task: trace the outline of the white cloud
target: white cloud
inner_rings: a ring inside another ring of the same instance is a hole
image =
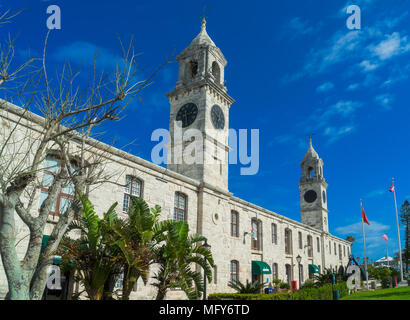
[[[363,60],[359,65],[362,69],[362,70],[366,72],[371,71],[372,71],[378,68],[378,65],[374,63],[372,63],[368,60]]]
[[[331,82],[326,82],[316,88],[316,91],[319,92],[326,92],[333,89],[334,88],[334,84]]]
[[[354,84],[350,84],[347,88],[348,91],[353,91],[357,90],[360,86],[360,84],[356,83],[352,83]]]
[[[369,46],[369,49],[373,55],[378,57],[380,60],[384,60],[392,58],[394,56],[402,54],[410,51],[410,43],[405,35],[402,38],[398,32],[395,32],[390,35],[387,35],[384,40],[383,40],[376,45]]]
[[[380,237],[388,230],[390,229],[390,226],[371,220],[371,218],[366,214],[368,219],[370,223],[370,225],[365,224],[365,230],[366,238],[377,235],[376,236],[380,235]],[[354,235],[352,236],[358,235],[362,235],[362,222],[360,221],[359,222],[352,224],[346,226],[338,227],[334,230],[338,233],[342,235]],[[361,219],[361,216],[359,211],[358,216],[358,220],[362,220]],[[360,207],[359,210],[360,212]]]
[[[381,94],[375,97],[375,102],[387,110],[391,110],[392,109],[392,105],[394,101],[394,97],[392,94],[386,93],[388,94]]]
[[[326,127],[323,134],[330,139],[326,142],[331,143],[332,143],[349,134],[355,130],[355,129],[354,125],[347,125],[349,126],[335,127]]]
[[[313,27],[308,25],[308,23],[304,21],[299,17],[295,17],[291,19],[288,25],[289,28],[292,33],[293,34],[297,34],[304,35],[309,34],[314,32],[314,28]]]

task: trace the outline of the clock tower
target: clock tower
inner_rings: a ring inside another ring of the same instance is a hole
[[[301,176],[300,183],[298,184],[300,191],[301,215],[301,221],[305,224],[327,233],[329,232],[328,225],[327,194],[327,184],[323,176],[323,161],[317,154],[312,145],[312,139],[309,137],[309,146],[304,158],[300,164],[301,166]]]
[[[224,69],[227,64],[225,57],[206,32],[206,21],[203,17],[200,32],[190,45],[177,56],[179,67],[178,80],[173,91],[166,94],[170,103],[170,140],[168,145],[167,168],[176,172],[226,191],[228,190],[228,162],[229,108],[234,101],[227,93],[227,89],[224,84]]]

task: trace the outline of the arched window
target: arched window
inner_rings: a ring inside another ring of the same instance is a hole
[[[236,260],[232,260],[230,264],[230,281],[234,282],[232,283],[237,283],[239,280],[239,262]]]
[[[285,282],[289,284],[289,286],[292,280],[293,280],[292,269],[290,264],[286,264],[285,267],[285,275],[286,277]]]
[[[142,180],[139,179],[132,176],[126,176],[126,184],[124,188],[123,210],[123,212],[127,212],[130,204],[130,196],[142,197],[142,188],[143,184]]]
[[[339,258],[341,261],[342,257],[342,248],[341,244],[338,245],[339,249]]]
[[[214,76],[215,80],[215,82],[219,84],[221,82],[220,75],[220,68],[217,62],[215,60],[212,64],[212,75]]]
[[[273,244],[277,244],[277,225],[274,223],[273,222],[271,226],[272,230],[272,242]]]
[[[232,210],[231,213],[231,236],[235,237],[239,237],[239,213],[236,211]]]
[[[178,192],[175,193],[174,204],[174,220],[181,221],[187,220],[187,197],[185,194]]]
[[[320,252],[320,239],[321,238],[317,237],[317,252]]]
[[[189,64],[190,70],[190,78],[193,79],[195,78],[198,73],[198,61],[196,60],[191,60]]]
[[[308,257],[312,257],[313,255],[313,240],[311,235],[308,235],[307,238],[307,245],[308,253]]]
[[[313,177],[314,179],[314,175],[315,173],[314,168],[310,167],[308,169],[308,178],[312,179]]]
[[[251,222],[251,249],[260,250],[261,250],[261,244],[262,234],[261,225],[261,221],[256,219],[252,219]]]
[[[334,245],[334,254],[337,255],[337,246],[335,242]]]
[[[302,232],[298,232],[298,238],[299,242],[298,240],[299,244],[299,249],[303,249],[303,245]]]
[[[290,229],[286,228],[285,231],[285,254],[292,254],[292,233]]]
[[[273,279],[277,279],[279,278],[278,271],[278,265],[277,263],[273,263],[272,268],[272,277]]]

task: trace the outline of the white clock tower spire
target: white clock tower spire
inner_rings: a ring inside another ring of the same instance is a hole
[[[303,223],[322,231],[329,232],[328,225],[327,194],[327,184],[325,181],[323,174],[323,161],[314,149],[312,143],[312,139],[309,137],[309,146],[304,158],[300,164],[301,166],[301,176],[300,183],[298,184],[300,191],[301,215],[302,224]]]
[[[225,57],[209,36],[206,29],[206,19],[202,18],[201,31],[188,47],[177,56],[179,67],[178,80],[174,90],[167,94],[170,104],[170,135],[171,139],[168,149],[168,161],[167,168],[202,182],[227,191],[228,187],[228,158],[229,108],[234,101],[227,93],[227,89],[224,84],[224,69],[227,64]],[[184,155],[189,155],[191,159],[195,158],[194,162],[187,162]],[[199,150],[191,145],[198,142],[202,145]],[[191,137],[194,128],[201,136]]]

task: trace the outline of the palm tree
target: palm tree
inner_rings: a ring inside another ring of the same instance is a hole
[[[258,281],[250,282],[249,282],[247,278],[246,283],[246,285],[245,285],[239,281],[234,281],[236,282],[230,281],[227,285],[237,291],[237,293],[246,294],[255,294],[260,293],[261,289],[265,288],[265,284]]]
[[[102,299],[104,290],[104,285],[119,259],[115,254],[112,254],[112,248],[107,244],[105,231],[112,222],[117,219],[115,211],[116,203],[114,203],[104,215],[104,219],[100,219],[94,210],[94,207],[84,194],[78,194],[82,205],[81,218],[72,222],[67,229],[67,233],[73,230],[80,230],[81,234],[80,238],[74,239],[64,236],[57,251],[62,256],[64,265],[70,267],[76,271],[76,280],[80,281],[91,300],[98,300]]]
[[[203,280],[200,272],[192,270],[192,264],[196,264],[203,269],[209,282],[212,281],[212,268],[214,263],[211,252],[208,247],[203,246],[202,242],[207,239],[199,234],[188,235],[189,231],[188,223],[184,221],[167,220],[157,224],[154,229],[155,231],[154,240],[156,244],[152,247],[155,257],[155,261],[158,265],[158,270],[153,277],[157,281],[153,284],[157,289],[157,293],[156,300],[164,300],[168,289],[179,287],[184,291],[189,299],[198,299],[201,295],[203,291]]]
[[[116,246],[120,249],[123,258],[124,272],[122,295],[121,298],[124,300],[128,300],[133,287],[140,277],[146,285],[148,278],[148,274],[150,266],[154,261],[154,256],[152,250],[152,243],[154,232],[154,228],[161,210],[159,206],[150,209],[148,205],[143,199],[131,196],[131,205],[128,211],[128,216],[126,220],[117,220],[112,227],[113,232],[111,244]]]

